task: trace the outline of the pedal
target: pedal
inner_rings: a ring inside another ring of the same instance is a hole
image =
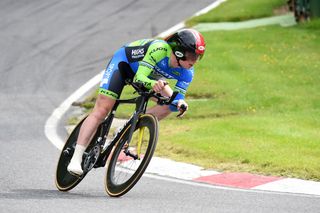
[[[94,146],[88,153],[87,156],[85,156],[83,163],[83,167],[84,171],[88,172],[89,171],[93,168],[99,158],[101,151],[100,145],[98,145]]]

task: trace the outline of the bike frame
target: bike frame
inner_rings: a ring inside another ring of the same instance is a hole
[[[106,141],[109,132],[118,107],[121,104],[134,104],[136,105],[134,113],[132,115],[128,121],[112,140],[108,146],[103,150],[102,151],[99,157],[100,161],[99,159],[95,168],[100,167],[105,165],[106,160],[111,152],[113,147],[121,138],[125,130],[129,129],[129,134],[128,141],[130,142],[138,120],[141,114],[145,114],[147,107],[148,102],[150,98],[150,95],[148,95],[148,92],[142,92],[145,93],[137,97],[129,99],[117,99],[111,111],[107,117],[101,124],[102,125],[101,129],[102,131],[96,142],[96,144],[101,145],[99,146],[103,147]]]
[[[112,151],[113,148],[119,140],[121,140],[125,132],[129,131],[128,138],[126,138],[129,144],[130,143],[133,133],[135,129],[140,116],[146,113],[146,111],[149,99],[153,97],[157,99],[157,104],[162,105],[167,104],[165,105],[171,104],[174,99],[178,93],[175,91],[170,98],[162,96],[161,94],[157,94],[153,91],[148,90],[140,83],[133,83],[129,80],[125,82],[131,85],[135,89],[139,96],[129,99],[117,99],[112,109],[106,119],[99,125],[103,125],[98,129],[102,129],[100,135],[93,146],[100,146],[101,150],[100,154],[94,166],[96,168],[104,166],[108,157]],[[116,112],[120,104],[136,104],[134,112],[127,122],[112,140],[108,146],[104,147],[108,135]],[[142,138],[143,133],[143,129],[139,134],[140,134]]]
[[[156,132],[156,135],[153,134],[152,151],[151,157],[152,155],[156,144],[158,129],[157,119],[152,115],[146,116],[145,115],[150,98],[155,99],[159,105],[167,105],[171,104],[177,106],[172,102],[178,93],[176,90],[171,97],[165,97],[160,94],[156,93],[145,88],[143,84],[139,82],[126,81],[126,84],[132,85],[138,95],[139,96],[129,99],[120,99],[116,100],[114,105],[106,118],[100,124],[94,136],[91,140],[89,145],[84,153],[82,162],[83,174],[80,176],[75,175],[67,171],[67,167],[73,154],[76,145],[76,141],[85,118],[77,125],[67,140],[59,159],[56,175],[56,185],[60,191],[68,191],[77,185],[86,175],[92,168],[104,167],[107,162],[108,157],[112,154],[115,146],[117,148],[117,156],[122,149],[124,154],[131,157],[135,160],[140,160],[140,154],[143,137],[146,128],[152,128],[152,132]],[[123,125],[122,129],[118,131],[114,137],[110,142],[106,143],[111,126],[117,110],[120,104],[135,104],[135,110],[127,122]],[[137,144],[137,153],[131,152],[126,144],[130,143],[137,126],[139,127],[137,134],[138,140],[134,140]],[[143,121],[151,120],[154,122],[152,126],[148,126]],[[116,158],[111,157],[114,164],[115,162]],[[140,177],[142,173],[138,173],[136,177]],[[180,105],[180,112],[181,110],[183,105]],[[138,122],[142,119],[141,124]],[[143,167],[143,171],[147,167]],[[146,120],[143,117],[149,118]]]

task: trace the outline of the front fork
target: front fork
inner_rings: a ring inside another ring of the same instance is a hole
[[[134,154],[130,152],[130,145],[128,144],[132,143],[132,139],[133,133],[136,128],[136,126],[138,123],[138,121],[134,121],[133,119],[132,123],[133,123],[129,130],[129,135],[126,139],[126,143],[125,147],[124,152],[126,155],[131,157],[135,160],[140,160],[141,151],[141,147],[143,139],[144,131],[145,131],[145,127],[141,127],[139,128],[138,139],[135,145],[136,145],[136,153]]]
[[[141,146],[142,142],[145,129],[145,127],[141,127],[140,129],[139,127],[139,135],[137,143],[137,152],[138,160],[140,160],[141,148]]]

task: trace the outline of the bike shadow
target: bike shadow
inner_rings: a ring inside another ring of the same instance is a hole
[[[62,192],[57,190],[43,189],[16,189],[6,192],[0,192],[0,199],[26,200],[30,199],[44,200],[51,199],[49,200],[56,199],[68,199],[72,200],[87,199],[85,200],[92,199],[106,199],[107,196],[105,194],[101,194],[97,195],[98,194],[82,193],[84,194],[77,192]]]

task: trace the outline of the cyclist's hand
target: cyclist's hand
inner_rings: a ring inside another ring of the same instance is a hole
[[[177,117],[183,117],[183,116],[188,109],[188,104],[183,100],[179,100],[177,106],[177,107],[180,112]]]
[[[157,93],[160,93],[168,83],[167,82],[162,80],[158,80],[155,84],[152,89]]]

